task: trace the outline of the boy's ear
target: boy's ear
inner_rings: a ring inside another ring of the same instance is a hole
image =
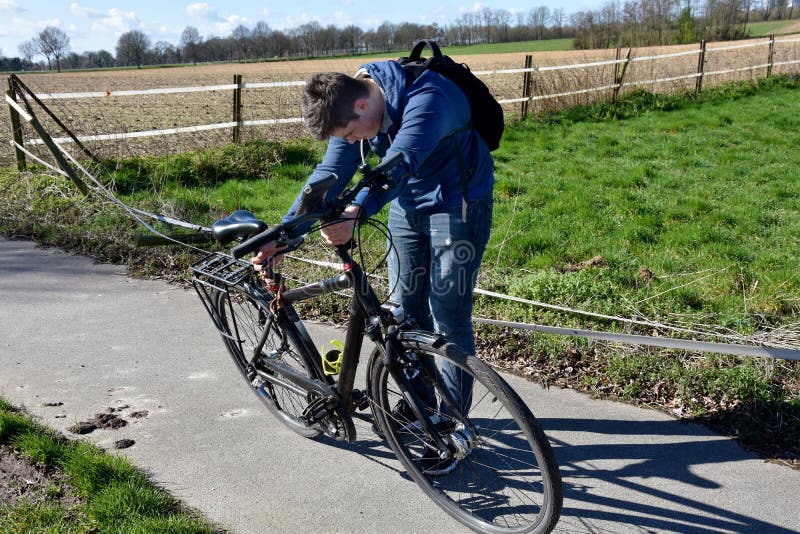
[[[358,98],[354,103],[354,112],[355,112],[360,114],[369,109],[369,102],[367,98]]]

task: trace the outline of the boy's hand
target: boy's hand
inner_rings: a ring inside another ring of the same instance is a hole
[[[321,229],[321,233],[329,245],[339,245],[347,243],[352,237],[359,210],[359,206],[348,206],[337,221],[326,223]]]
[[[262,273],[262,275],[266,276],[268,266],[274,269],[282,261],[283,255],[277,252],[286,247],[277,241],[272,241],[262,246],[257,253],[251,260],[255,267],[255,270]]]

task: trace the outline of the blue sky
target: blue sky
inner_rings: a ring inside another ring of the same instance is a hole
[[[289,29],[314,20],[324,25],[331,23],[340,27],[353,24],[365,29],[374,28],[384,21],[448,24],[464,12],[483,8],[506,9],[512,12],[528,12],[532,7],[546,6],[552,9],[563,7],[568,15],[581,10],[596,9],[605,4],[605,0],[575,0],[567,7],[555,0],[494,0],[482,3],[471,0],[418,0],[366,2],[362,0],[270,0],[266,1],[216,0],[200,2],[165,0],[103,1],[84,0],[76,2],[52,0],[0,0],[0,56],[18,56],[18,44],[33,37],[46,26],[59,26],[70,38],[71,50],[78,53],[90,50],[106,49],[113,54],[119,35],[133,29],[143,31],[153,42],[165,40],[176,45],[185,26],[195,26],[204,38],[211,36],[227,36],[239,23],[251,28],[261,19],[275,29]]]

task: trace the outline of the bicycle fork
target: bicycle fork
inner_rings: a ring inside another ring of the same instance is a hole
[[[418,394],[414,390],[411,380],[402,369],[398,358],[396,349],[398,330],[393,324],[388,330],[384,345],[377,345],[384,348],[383,355],[385,364],[390,374],[400,389],[422,427],[435,445],[441,459],[450,458],[453,454],[451,448],[444,440],[437,430]],[[449,395],[445,391],[445,397]]]

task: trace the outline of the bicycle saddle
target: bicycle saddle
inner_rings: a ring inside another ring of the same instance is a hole
[[[222,244],[226,244],[234,240],[248,237],[262,232],[268,228],[267,224],[260,220],[252,213],[246,210],[237,210],[227,217],[214,222],[211,227],[211,233],[215,240]]]

